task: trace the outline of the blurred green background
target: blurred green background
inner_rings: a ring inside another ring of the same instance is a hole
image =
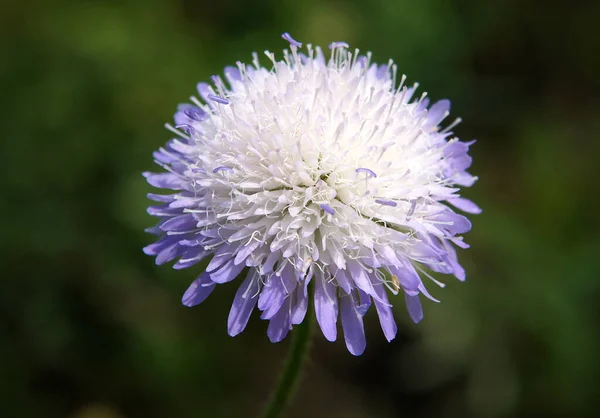
[[[279,34],[288,30],[300,41],[323,45],[337,39],[373,53],[377,62],[393,57],[411,82],[418,81],[434,100],[449,97],[453,104],[452,115],[464,117],[456,132],[463,140],[477,139],[472,170],[481,180],[464,194],[484,207],[466,238],[473,248],[460,254],[469,279],[463,284],[453,280],[445,290],[430,287],[442,304],[425,303],[425,320],[418,326],[411,324],[401,302],[397,304],[398,338],[387,345],[373,313],[368,314],[366,354],[356,359],[346,352],[343,341],[328,344],[320,334],[316,338],[306,376],[289,417],[589,417],[600,416],[600,309],[598,199],[600,107],[600,37],[597,32],[600,10],[599,1],[356,0],[104,1],[3,1],[0,7],[1,229],[0,336],[0,415],[4,417],[132,418],[145,417],[253,417],[260,410],[275,380],[290,339],[274,346],[266,340],[266,323],[254,315],[246,332],[232,340],[226,333],[227,314],[236,285],[222,286],[201,306],[188,310],[179,299],[199,269],[175,272],[167,266],[157,267],[140,249],[153,239],[142,230],[154,222],[145,212],[147,187],[140,173],[154,168],[151,153],[171,136],[162,126],[195,90],[195,84],[237,60],[250,61],[250,52],[285,48]]]

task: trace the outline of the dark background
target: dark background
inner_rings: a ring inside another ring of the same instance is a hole
[[[251,51],[279,51],[288,45],[279,36],[289,30],[298,40],[324,46],[334,39],[373,52],[376,62],[393,57],[410,82],[418,81],[434,100],[449,97],[453,104],[452,114],[465,120],[455,131],[463,140],[479,139],[472,152],[478,183],[464,194],[484,208],[466,238],[473,248],[460,254],[469,279],[463,284],[453,280],[445,290],[430,288],[443,303],[425,303],[425,320],[417,326],[411,324],[401,302],[395,305],[400,331],[394,343],[386,344],[374,314],[367,317],[367,352],[357,359],[346,352],[343,341],[330,344],[317,334],[304,382],[289,417],[593,417],[600,412],[599,204],[600,50],[599,1],[362,0],[116,1],[2,1],[0,12],[0,255],[0,416],[22,418],[255,417],[269,394],[290,340],[271,345],[266,336],[266,323],[254,315],[246,332],[232,340],[226,333],[227,314],[236,285],[221,286],[204,304],[191,310],[180,305],[180,297],[200,269],[175,272],[167,266],[157,267],[140,249],[153,239],[142,231],[154,221],[145,212],[149,189],[140,173],[154,168],[151,153],[171,136],[161,125],[170,120],[177,104],[195,93],[195,84],[237,60],[250,61]]]

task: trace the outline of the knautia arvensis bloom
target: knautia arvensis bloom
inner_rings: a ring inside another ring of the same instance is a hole
[[[183,303],[189,307],[203,302],[219,283],[240,282],[229,316],[228,331],[232,337],[243,331],[256,305],[269,324],[267,334],[273,343],[282,340],[294,325],[303,322],[309,303],[314,303],[316,318],[326,339],[335,341],[339,317],[349,352],[359,356],[366,346],[363,317],[374,303],[386,339],[393,340],[397,331],[391,305],[403,299],[413,322],[423,318],[420,295],[435,301],[422,282],[424,276],[439,284],[427,271],[451,274],[464,281],[465,273],[458,261],[454,246],[467,248],[460,235],[470,230],[470,222],[451,207],[473,214],[481,211],[474,203],[459,196],[459,186],[470,187],[477,179],[465,171],[470,166],[469,143],[460,142],[451,132],[457,121],[442,129],[439,125],[448,114],[450,103],[444,99],[429,107],[424,94],[414,99],[416,86],[406,87],[392,60],[383,65],[371,64],[371,54],[362,55],[343,42],[333,42],[327,51],[299,43],[286,33],[282,37],[290,43],[280,59],[266,50],[265,67],[255,53],[251,65],[241,63],[224,69],[224,78],[213,75],[211,84],[200,83],[197,87],[200,98],[191,97],[192,104],[180,104],[172,125],[166,126],[177,136],[153,155],[164,172],[144,174],[151,185],[170,192],[148,196],[159,204],[148,209],[150,214],[161,218],[157,226],[149,230],[161,238],[144,249],[160,264],[179,258],[173,268],[184,269],[212,256],[208,266],[183,295]],[[315,294],[308,294],[310,281]]]

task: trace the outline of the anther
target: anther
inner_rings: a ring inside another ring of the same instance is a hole
[[[282,38],[290,43],[291,45],[299,48],[302,47],[302,43],[297,41],[294,39],[292,37],[288,32],[286,32],[282,34]]]
[[[344,48],[349,48],[349,44],[345,42],[333,42],[329,45],[329,49]]]
[[[206,170],[203,169],[199,167],[191,167],[190,169],[192,173],[197,174],[206,174]]]
[[[235,171],[231,168],[226,166],[220,166],[213,169],[213,173],[216,173],[220,171],[226,171],[234,173],[233,172]]]
[[[195,130],[194,129],[191,125],[187,124],[182,124],[180,125],[176,125],[175,128],[177,129],[181,129],[184,133],[188,135],[192,135],[193,134]]]
[[[358,168],[354,171],[357,173],[359,173],[363,172],[367,174],[367,177],[373,177],[373,178],[377,177],[377,174],[373,171],[367,168]]]
[[[330,205],[326,204],[320,204],[320,207],[326,212],[332,215],[336,214],[335,213],[335,211]]]
[[[375,202],[382,205],[386,206],[395,207],[397,206],[397,202],[391,200],[383,199],[375,199]]]
[[[198,107],[193,106],[188,108],[184,110],[184,114],[190,118],[191,119],[197,121],[202,121],[205,117],[205,112]]]
[[[226,105],[230,103],[230,102],[228,99],[218,96],[212,94],[208,94],[207,97],[209,99],[218,103]]]

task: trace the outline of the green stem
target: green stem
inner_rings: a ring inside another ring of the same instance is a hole
[[[285,365],[277,386],[262,416],[264,418],[277,418],[281,417],[287,405],[295,394],[309,350],[311,337],[314,326],[314,320],[311,305],[309,302],[309,308],[304,321],[295,328],[292,333],[292,339]]]

